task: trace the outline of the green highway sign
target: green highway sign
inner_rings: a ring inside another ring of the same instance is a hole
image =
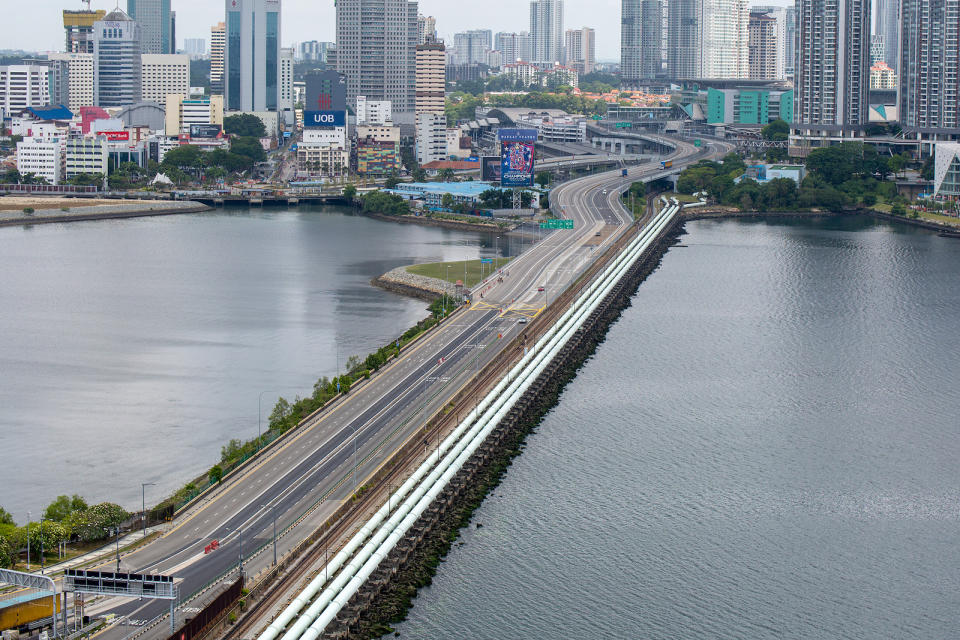
[[[565,219],[549,219],[540,223],[540,229],[574,229],[574,221]]]
[[[632,128],[632,123],[628,122],[619,122],[614,126],[617,128]]]
[[[595,121],[599,121],[603,119],[603,116],[599,115],[593,115],[592,117]]]
[[[695,139],[694,142],[694,146],[699,148],[700,147],[702,146],[702,141],[699,139]]]

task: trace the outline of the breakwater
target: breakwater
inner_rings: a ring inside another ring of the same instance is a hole
[[[543,415],[555,405],[564,386],[575,377],[577,370],[603,340],[607,329],[630,303],[630,298],[645,278],[655,270],[667,248],[675,242],[679,227],[675,221],[630,269],[511,410],[477,452],[353,598],[323,636],[340,639],[370,637],[389,632],[391,623],[402,620],[417,590],[429,583],[439,563],[455,539],[460,528],[469,522],[470,516],[490,490],[498,484],[513,458],[520,452],[524,438],[536,427]]]

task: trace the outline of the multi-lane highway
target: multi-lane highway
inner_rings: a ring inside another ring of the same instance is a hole
[[[459,312],[356,391],[287,438],[184,514],[156,541],[122,559],[122,570],[174,575],[184,598],[236,567],[243,556],[247,573],[254,573],[272,562],[272,553],[252,553],[271,541],[275,517],[278,531],[287,531],[279,543],[281,553],[301,540],[352,495],[365,478],[405,442],[515,336],[527,329],[523,319],[536,315],[634,222],[618,200],[632,182],[661,174],[659,163],[635,166],[625,178],[618,171],[599,174],[560,185],[552,192],[552,204],[575,222],[575,230],[551,232],[474,291],[472,306]],[[113,598],[88,608],[87,614],[117,613],[120,621],[106,633],[110,638],[120,638],[137,629],[131,627],[164,614],[167,605],[160,601],[120,601]],[[713,152],[709,147],[698,149],[684,142],[670,140],[677,150],[668,157],[678,166]],[[203,547],[216,538],[220,549],[205,555]]]

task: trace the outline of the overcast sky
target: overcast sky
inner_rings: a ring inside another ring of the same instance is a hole
[[[521,31],[529,29],[529,9],[526,0],[420,0],[420,13],[437,17],[439,34],[452,43],[452,33],[468,29],[488,28],[494,31]],[[84,8],[80,0],[31,0],[17,5],[18,9],[5,12],[0,48],[39,51],[57,51],[63,49],[62,9],[71,7]],[[620,18],[621,0],[565,0],[565,28],[589,26],[597,30],[597,57],[602,60],[619,60]],[[334,0],[283,0],[283,45],[309,40],[334,41]],[[177,30],[178,46],[182,46],[184,38],[209,38],[209,27],[224,18],[224,0],[172,0],[173,9],[177,12]],[[111,10],[117,5],[117,0],[93,0],[91,8]],[[771,0],[760,4],[786,4],[787,0]],[[120,0],[119,5],[126,10],[126,0]],[[3,0],[5,4],[14,0]]]

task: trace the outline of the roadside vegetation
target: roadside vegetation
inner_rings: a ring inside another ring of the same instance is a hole
[[[466,286],[470,288],[482,281],[481,274],[487,278],[491,273],[508,265],[512,258],[507,257],[496,259],[494,263],[484,264],[479,260],[427,263],[410,266],[406,269],[409,273],[445,281],[455,284],[458,280],[464,281]],[[463,279],[466,271],[466,280]]]

